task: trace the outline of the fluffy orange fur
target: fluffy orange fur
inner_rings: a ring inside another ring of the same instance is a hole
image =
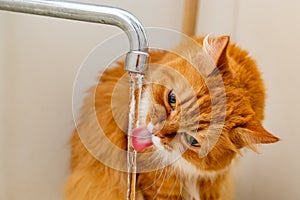
[[[146,82],[142,89],[150,95],[144,124],[152,123],[157,130],[152,134],[159,139],[162,147],[168,152],[176,151],[177,145],[186,147],[180,159],[163,168],[137,174],[137,199],[180,199],[227,200],[232,199],[232,188],[230,170],[232,162],[240,152],[242,147],[249,147],[255,150],[255,144],[277,142],[279,139],[268,132],[262,127],[265,94],[262,80],[254,60],[249,57],[247,52],[233,44],[229,44],[229,36],[211,39],[195,38],[195,42],[204,48],[207,55],[216,67],[205,75],[199,73],[199,68],[204,67],[203,64],[194,67],[189,60],[173,53],[161,52],[151,52],[151,63],[155,64],[146,72],[145,78]],[[72,149],[71,174],[67,181],[65,192],[66,199],[72,200],[125,199],[127,190],[127,173],[100,162],[97,158],[103,156],[109,158],[107,162],[122,169],[127,155],[115,153],[115,148],[126,150],[127,146],[127,136],[128,94],[129,88],[127,72],[123,70],[123,63],[118,63],[118,67],[107,70],[103,73],[97,86],[91,90],[91,94],[86,100],[86,104],[83,108],[81,121],[78,125],[71,140]],[[189,51],[190,56],[194,63],[204,58],[198,56],[198,52],[189,49],[189,43],[178,46],[181,51]],[[172,108],[168,101],[168,95],[170,91],[174,91],[178,100],[176,107]],[[220,131],[214,147],[208,146],[210,139],[214,139],[208,129],[212,126],[214,131]],[[194,137],[201,147],[190,146],[184,138],[187,134]],[[218,116],[212,124],[212,105],[216,111],[225,109],[225,114]],[[96,128],[98,124],[102,128],[104,135],[95,137]],[[97,124],[91,122],[90,112],[95,112]],[[220,90],[221,85],[224,89],[226,98],[221,98]],[[153,152],[158,147],[152,146],[143,152]],[[103,138],[107,138],[116,146],[112,148]],[[184,85],[189,85],[192,92],[188,92]],[[165,159],[163,155],[159,155],[158,162]],[[216,84],[221,75],[222,85]],[[201,148],[205,150],[206,154],[201,154]],[[208,46],[205,46],[204,42],[208,42]],[[213,85],[213,89],[206,86]],[[175,73],[169,73],[171,69]],[[181,82],[182,78],[187,82]],[[222,128],[218,128],[221,122]],[[223,115],[224,121],[220,120]]]

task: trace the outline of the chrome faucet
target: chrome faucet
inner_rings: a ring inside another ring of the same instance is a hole
[[[0,10],[10,11],[24,13],[39,15],[75,20],[112,25],[121,28],[127,35],[130,45],[130,49],[126,56],[125,65],[125,70],[136,73],[143,73],[144,67],[147,61],[148,55],[148,43],[144,29],[141,24],[137,19],[137,18],[127,11],[117,8],[99,5],[64,1],[32,0],[0,0]]]

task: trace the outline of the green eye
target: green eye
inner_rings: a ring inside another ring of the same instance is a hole
[[[196,147],[200,147],[200,145],[198,141],[192,136],[188,134],[184,134],[185,136],[185,138],[187,142],[188,143],[193,146]]]
[[[176,106],[176,95],[171,91],[168,96],[168,102],[172,109],[174,110]]]

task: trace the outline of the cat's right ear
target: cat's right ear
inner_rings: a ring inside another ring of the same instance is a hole
[[[260,144],[265,144],[278,142],[280,139],[272,134],[265,130],[260,122],[256,119],[252,119],[244,125],[240,127],[235,128],[231,139],[238,149],[247,146],[256,151],[255,145]]]
[[[230,39],[230,37],[228,36],[223,36],[216,38],[211,38],[208,36],[204,38],[203,43],[203,49],[211,58],[214,63],[219,69],[226,65],[227,60],[226,57],[226,52]]]

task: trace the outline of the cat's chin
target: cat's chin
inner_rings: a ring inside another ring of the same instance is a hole
[[[154,135],[152,135],[152,141],[154,146],[159,150],[166,150],[161,143],[160,138]]]

